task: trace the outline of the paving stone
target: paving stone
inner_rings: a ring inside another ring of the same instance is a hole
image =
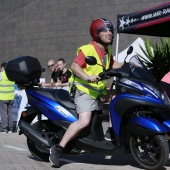
[[[0,134],[0,149],[1,147],[0,156],[0,170],[53,170],[57,168],[52,167],[50,163],[48,162],[39,161],[34,158],[29,151],[27,147],[26,137],[23,135],[19,135],[16,133],[12,133],[14,134]],[[108,156],[92,154],[83,154],[81,155],[63,155],[60,170],[114,170],[125,170],[123,169],[130,170],[138,170],[136,169],[142,170],[142,169],[136,162],[133,158],[132,155],[112,156]],[[167,163],[165,169],[170,170],[170,159]],[[107,127],[106,123],[104,127]]]

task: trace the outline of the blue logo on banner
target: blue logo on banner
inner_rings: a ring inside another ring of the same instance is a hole
[[[14,99],[13,110],[13,114],[16,115],[17,115],[21,104],[22,98],[22,96],[17,94],[15,94]]]

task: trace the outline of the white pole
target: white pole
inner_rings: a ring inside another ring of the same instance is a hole
[[[115,57],[116,55],[116,61],[118,61],[118,52],[119,40],[119,33],[117,33],[116,42],[116,52]]]

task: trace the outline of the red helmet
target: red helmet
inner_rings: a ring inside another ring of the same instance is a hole
[[[113,33],[114,31],[114,27],[112,23],[107,19],[103,18],[99,18],[97,19],[92,21],[90,28],[90,31],[91,35],[95,41],[99,41],[99,36],[98,36],[101,31],[108,29]]]

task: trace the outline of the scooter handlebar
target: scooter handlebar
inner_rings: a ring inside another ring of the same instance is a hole
[[[118,73],[117,70],[116,70],[111,69],[107,70],[103,72],[100,73],[99,76],[101,79],[99,80],[103,80],[108,79],[111,77],[115,77],[113,76],[120,78],[122,77],[122,75],[119,71]]]

